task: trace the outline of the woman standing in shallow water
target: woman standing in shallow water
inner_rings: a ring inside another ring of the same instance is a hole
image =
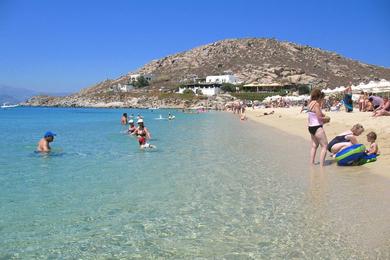
[[[121,118],[121,124],[123,125],[127,125],[127,113],[123,113],[123,114]]]
[[[329,122],[330,118],[325,116],[321,109],[324,98],[324,94],[320,89],[316,88],[311,91],[311,100],[308,106],[308,130],[311,136],[311,145],[312,143],[310,155],[311,159],[310,159],[312,164],[315,164],[316,153],[319,146],[321,146],[320,163],[321,166],[324,166],[325,159],[327,151],[327,146],[328,144],[327,137],[323,128],[323,124]]]

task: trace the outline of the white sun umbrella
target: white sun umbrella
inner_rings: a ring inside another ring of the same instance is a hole
[[[388,81],[384,79],[383,79],[379,81],[378,86],[379,87],[390,87],[390,81]]]
[[[340,88],[341,87],[335,87],[337,88],[333,89],[332,93],[337,93],[342,92]]]
[[[301,101],[305,101],[310,99],[310,96],[308,95],[300,95],[299,97]]]
[[[357,84],[357,89],[358,87],[361,91],[365,85],[366,86],[366,84],[364,84],[362,81],[361,84],[360,82],[358,86]]]
[[[341,92],[345,91],[346,87],[342,86],[340,86],[339,89],[340,93]]]
[[[327,89],[323,89],[322,91],[324,94],[328,94],[332,93],[332,89],[328,88]]]
[[[377,86],[379,82],[375,81],[371,81],[367,84],[373,87],[376,87]]]
[[[383,79],[377,83],[377,88],[381,91],[379,92],[386,91],[384,90],[390,88],[390,82],[386,80],[383,80]]]
[[[373,88],[371,85],[367,84],[368,85],[363,85],[361,88],[361,90],[368,92],[368,91],[372,91],[372,87]]]
[[[362,90],[360,85],[354,86],[353,84],[351,88],[352,88],[352,90],[353,93],[358,93]]]
[[[372,92],[377,93],[378,93],[382,92],[384,88],[374,87],[373,89],[372,87]]]
[[[270,99],[271,101],[275,101],[279,99],[280,99],[281,96],[279,95],[275,95],[277,96],[271,96]]]

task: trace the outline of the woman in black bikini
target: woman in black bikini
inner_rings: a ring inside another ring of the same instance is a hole
[[[359,124],[355,124],[352,128],[351,130],[344,132],[333,138],[331,142],[329,142],[328,147],[327,146],[328,151],[334,154],[338,153],[339,152],[348,147],[358,143],[357,138],[357,136],[361,135],[364,131],[363,125]]]
[[[308,106],[308,130],[311,136],[312,145],[310,154],[311,158],[311,163],[315,164],[316,153],[319,146],[321,144],[320,165],[324,166],[325,159],[327,151],[327,144],[328,146],[327,138],[325,132],[323,128],[323,124],[329,122],[329,117],[326,117],[321,110],[322,104],[324,97],[324,93],[320,89],[316,88],[311,91],[311,100]]]

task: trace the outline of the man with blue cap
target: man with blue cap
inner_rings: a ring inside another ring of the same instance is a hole
[[[49,152],[51,149],[49,143],[54,141],[54,136],[56,136],[56,134],[50,131],[47,131],[44,135],[44,137],[40,140],[38,144],[37,151],[42,152]]]

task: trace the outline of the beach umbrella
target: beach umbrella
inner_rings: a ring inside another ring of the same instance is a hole
[[[390,92],[390,87],[382,87],[384,88],[380,88],[380,92],[381,92],[385,93]]]
[[[361,90],[366,91],[371,91],[372,90],[372,86],[368,84],[367,85],[363,85],[361,86]]]
[[[340,87],[335,87],[337,88],[333,89],[332,93],[337,93],[342,92],[342,91]]]
[[[350,88],[352,88],[353,93],[358,93],[362,91],[361,86],[360,85],[354,86],[354,85]]]
[[[388,81],[384,79],[382,79],[382,81],[381,79],[377,85],[379,86],[377,87],[390,87],[390,81]]]
[[[372,87],[372,92],[379,93],[379,92],[383,92],[384,88],[382,88],[374,87],[373,89]]]

